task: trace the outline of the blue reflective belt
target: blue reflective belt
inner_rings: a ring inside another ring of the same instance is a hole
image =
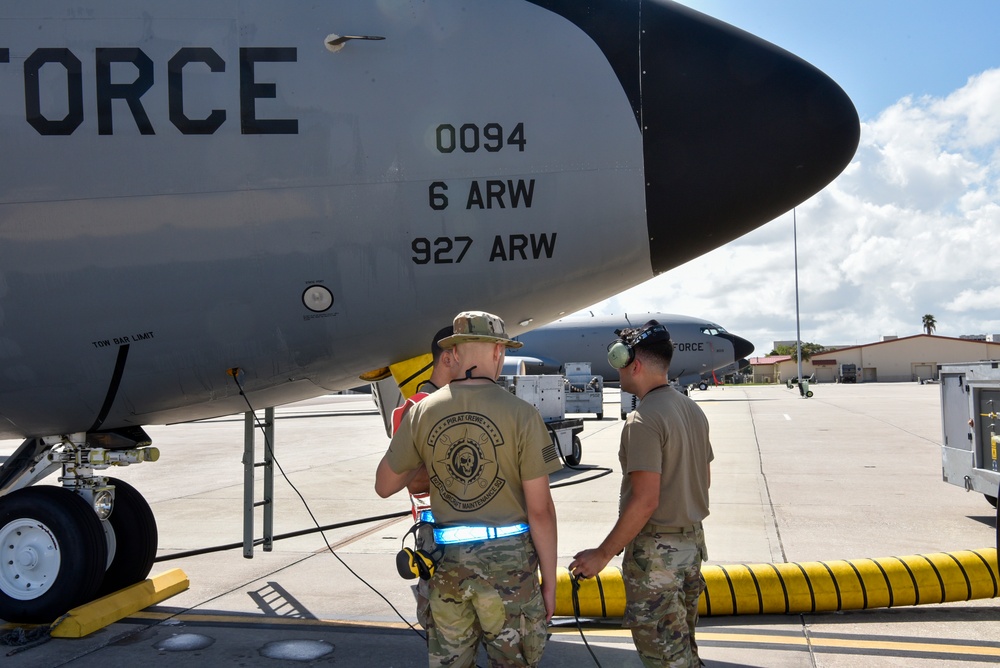
[[[433,524],[434,522],[434,517],[432,511],[428,510],[423,510],[419,515],[419,519],[420,521]]]
[[[523,523],[499,527],[475,526],[449,526],[434,529],[434,536],[436,544],[451,544],[490,540],[523,534],[529,531],[529,524]]]

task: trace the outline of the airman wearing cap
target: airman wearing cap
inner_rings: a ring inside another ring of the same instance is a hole
[[[533,667],[539,663],[546,640],[546,623],[555,609],[556,519],[547,476],[562,466],[538,410],[495,384],[503,363],[506,349],[522,346],[508,336],[502,319],[486,312],[466,311],[454,318],[454,333],[437,342],[444,349],[451,349],[457,372],[451,383],[413,406],[401,422],[376,473],[376,491],[384,498],[402,489],[422,464],[429,474],[436,543],[443,553],[428,584],[433,626],[428,632],[428,651],[430,666],[474,665],[478,644],[483,641],[492,664]]]
[[[465,377],[470,380],[479,377],[493,382],[499,377],[503,364],[506,349],[516,349],[522,347],[523,343],[511,339],[506,332],[504,322],[497,316],[483,312],[462,312],[455,317],[453,325],[454,333],[438,341],[438,345],[443,349],[453,349],[457,373],[457,377]]]

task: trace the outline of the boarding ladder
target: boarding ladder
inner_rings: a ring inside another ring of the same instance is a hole
[[[244,414],[245,432],[245,447],[243,459],[244,471],[244,513],[243,556],[248,559],[253,559],[254,545],[261,544],[265,553],[273,550],[273,486],[274,464],[273,456],[274,438],[274,407],[265,409],[263,422],[261,426],[264,435],[263,454],[263,462],[256,461],[256,445],[257,423],[256,414],[250,410]],[[255,502],[255,469],[260,467],[264,469],[263,484],[263,499]],[[256,507],[263,507],[263,538],[254,540],[255,511]]]

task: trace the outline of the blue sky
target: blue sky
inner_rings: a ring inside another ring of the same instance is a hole
[[[959,0],[949,3],[914,0],[686,0],[682,3],[766,39],[810,62],[836,80],[854,101],[862,121],[861,144],[853,161],[834,183],[797,208],[799,271],[802,340],[828,345],[852,345],[920,333],[923,314],[935,315],[938,335],[1000,334],[1000,271],[996,271],[1000,226],[1000,0]],[[664,312],[707,318],[754,342],[757,356],[770,352],[773,341],[795,339],[795,306],[791,211],[738,240],[589,309],[597,314]]]
[[[993,0],[956,0],[952,2],[911,0],[680,0],[683,4],[743,29],[780,46],[813,64],[837,81],[854,101],[862,120],[870,119],[904,96],[944,95],[964,85],[970,76],[1000,65],[1000,46],[996,37],[1000,24],[1000,3]]]

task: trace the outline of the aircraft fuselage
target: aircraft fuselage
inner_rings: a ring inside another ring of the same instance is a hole
[[[817,70],[767,43],[671,2],[496,1],[280,3],[263,0],[73,3],[0,3],[0,125],[7,167],[0,183],[0,438],[84,432],[221,415],[246,408],[228,369],[239,368],[253,405],[269,406],[356,385],[359,374],[423,353],[427,337],[463,309],[485,309],[502,315],[514,334],[615,294],[762,224],[817,191],[847,163],[857,139],[857,116],[843,92]],[[746,71],[727,73],[725,63],[736,54]]]
[[[753,352],[753,346],[749,341],[728,332],[719,325],[707,320],[680,315],[657,313],[571,318],[560,320],[516,337],[525,345],[513,353],[524,358],[537,358],[542,364],[527,367],[533,372],[557,374],[561,365],[568,362],[590,362],[593,374],[602,376],[606,382],[618,382],[619,370],[612,367],[607,358],[608,345],[616,340],[615,330],[630,327],[639,327],[651,319],[667,327],[674,345],[674,351],[669,371],[669,379],[686,384],[698,382],[702,375],[728,366]]]
[[[112,464],[156,461],[142,425],[189,420],[268,407],[360,384],[357,376],[423,355],[430,337],[462,310],[484,310],[501,315],[513,335],[605,299],[755,229],[816,193],[845,168],[859,142],[858,116],[844,92],[820,71],[769,43],[667,0],[341,0],[330,2],[255,0],[106,0],[101,3],[0,0],[0,131],[4,153],[0,193],[0,438],[23,437],[22,445],[0,465],[0,538],[11,554],[0,566],[0,618],[45,623],[94,596],[145,579],[157,550],[156,522],[138,491],[102,473]],[[32,484],[60,466],[62,487]]]

